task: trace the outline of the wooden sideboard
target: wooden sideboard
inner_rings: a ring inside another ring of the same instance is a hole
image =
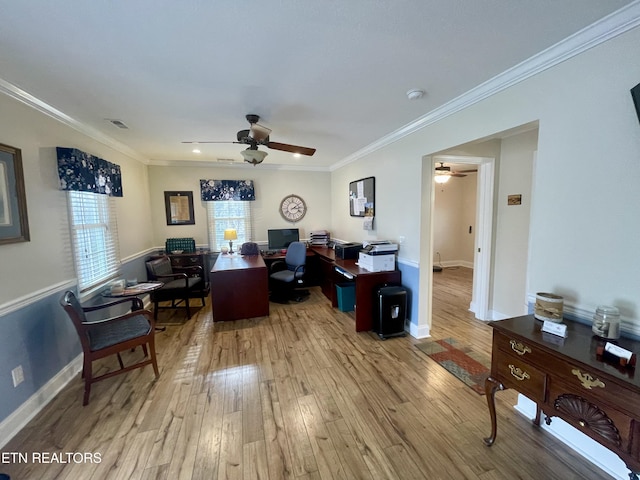
[[[541,331],[542,322],[530,315],[492,322],[493,336],[491,375],[486,381],[485,386],[491,421],[491,435],[483,440],[490,446],[496,441],[497,427],[495,401],[495,392],[507,388],[513,388],[538,404],[534,424],[539,425],[541,413],[545,415],[546,424],[550,424],[553,416],[561,418],[596,441],[619,455],[631,471],[631,478],[640,480],[640,391],[640,375],[636,376],[634,367],[621,367],[615,363],[603,360],[597,353],[597,347],[603,345],[604,341],[593,335],[590,326],[565,320],[567,327],[567,337],[563,338]],[[640,352],[640,342],[621,338],[617,343],[622,347],[636,353]]]

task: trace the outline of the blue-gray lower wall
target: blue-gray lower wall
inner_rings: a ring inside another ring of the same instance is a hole
[[[398,264],[398,268],[401,272],[402,276],[402,284],[408,291],[408,295],[407,318],[410,323],[417,325],[418,320],[419,278],[419,270],[418,266],[403,261],[399,259]]]
[[[82,351],[78,337],[71,321],[59,303],[66,289],[78,293],[74,282],[70,281],[20,299],[14,304],[0,306],[0,392],[0,422],[5,420],[74,360]],[[122,278],[131,279],[146,280],[145,254],[123,262],[121,269]],[[11,371],[21,364],[25,380],[14,389]],[[83,299],[83,303],[93,301],[90,299]]]
[[[77,356],[81,351],[79,340],[72,324],[59,302],[65,288],[58,290],[53,289],[51,293],[39,298],[23,307],[0,316],[0,323],[2,327],[0,339],[0,385],[2,385],[2,394],[0,398],[0,421],[5,419],[25,402]],[[14,388],[11,371],[21,364],[25,381]]]

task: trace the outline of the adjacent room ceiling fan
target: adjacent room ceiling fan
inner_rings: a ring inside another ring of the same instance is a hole
[[[452,177],[465,177],[467,173],[477,172],[477,169],[460,170],[456,171],[452,171],[450,166],[444,166],[444,162],[439,162],[440,166],[435,168],[434,178],[437,183],[445,183]]]
[[[305,147],[270,141],[270,137],[271,129],[258,124],[260,117],[254,114],[247,114],[246,118],[250,125],[250,129],[244,130],[237,132],[237,141],[184,141],[181,143],[192,143],[196,144],[215,143],[232,143],[250,145],[247,149],[241,152],[246,162],[256,165],[263,161],[268,153],[257,149],[261,144],[268,148],[302,155],[311,156],[315,153],[316,149],[314,148]]]

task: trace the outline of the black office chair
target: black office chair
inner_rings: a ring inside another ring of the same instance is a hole
[[[272,289],[271,296],[271,300],[278,303],[287,303],[291,298],[299,302],[306,298],[309,294],[308,290],[296,290],[296,288],[305,284],[303,278],[305,273],[306,255],[306,245],[302,242],[292,242],[288,247],[284,262],[278,260],[272,264],[270,277]]]
[[[244,242],[241,247],[240,254],[244,256],[244,255],[251,256],[258,255],[260,254],[260,250],[258,244],[254,242]]]

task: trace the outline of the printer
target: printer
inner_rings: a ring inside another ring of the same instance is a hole
[[[396,266],[396,254],[398,250],[398,245],[387,241],[374,241],[365,243],[359,253],[358,264],[361,268],[372,272],[389,271],[395,270]]]

